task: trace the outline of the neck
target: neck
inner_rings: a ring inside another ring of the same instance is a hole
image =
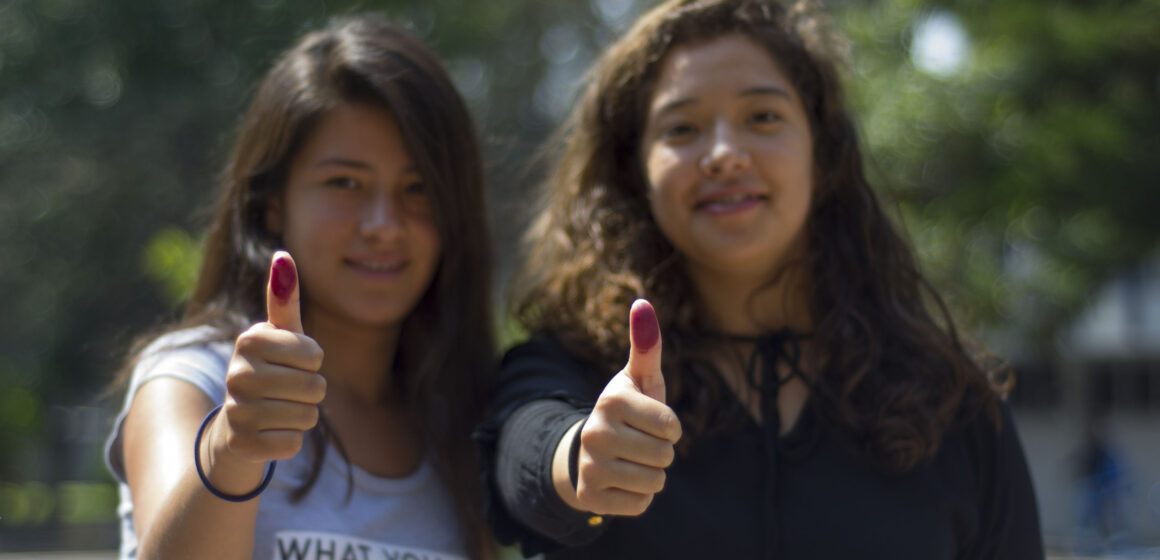
[[[399,325],[384,327],[370,327],[333,320],[324,313],[303,316],[305,330],[322,348],[325,354],[323,365],[320,373],[326,377],[328,384],[328,397],[337,395],[354,396],[369,402],[378,402],[389,379],[399,336]]]
[[[761,280],[715,275],[704,277],[693,276],[692,280],[697,293],[700,313],[710,327],[728,334],[754,336],[771,331],[787,328],[800,332],[809,332],[812,327],[804,288],[805,283],[801,269],[796,268],[787,271],[771,284],[769,279]]]

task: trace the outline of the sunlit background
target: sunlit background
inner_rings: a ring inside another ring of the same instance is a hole
[[[119,396],[103,394],[134,336],[176,315],[198,267],[197,243],[212,188],[239,113],[270,59],[304,30],[317,27],[332,15],[365,9],[385,11],[440,52],[472,107],[485,144],[502,281],[515,260],[517,241],[540,167],[532,157],[573,102],[583,71],[605,44],[653,2],[642,0],[281,1],[277,0],[0,0],[0,553],[59,550],[112,550],[116,547],[115,489],[99,453]],[[919,250],[925,270],[948,299],[965,326],[1015,367],[1016,385],[1011,399],[1035,480],[1046,542],[1058,556],[1160,553],[1160,289],[1160,0],[1081,1],[1031,0],[832,0],[827,3],[852,43],[847,80],[871,158],[868,171]],[[1119,477],[1104,490],[1118,497],[1122,514],[1101,531],[1084,520],[1080,451],[1089,429],[1095,427],[1119,459]]]

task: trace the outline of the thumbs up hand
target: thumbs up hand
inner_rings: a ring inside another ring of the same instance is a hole
[[[214,418],[211,451],[226,451],[231,456],[256,464],[293,457],[301,449],[304,432],[315,426],[319,415],[318,405],[326,395],[326,379],[317,373],[322,365],[323,351],[313,339],[303,334],[296,267],[289,253],[280,250],[273,257],[266,291],[267,321],[256,324],[238,336],[226,377],[227,394],[221,412]]]
[[[666,476],[664,471],[672,462],[675,452],[674,446],[681,436],[681,427],[676,415],[665,403],[665,385],[661,367],[661,340],[659,327],[653,307],[646,300],[636,300],[630,310],[630,355],[625,368],[612,378],[599,397],[580,434],[580,447],[576,496],[580,505],[595,513],[633,516],[642,514],[651,503],[653,496],[663,488]]]

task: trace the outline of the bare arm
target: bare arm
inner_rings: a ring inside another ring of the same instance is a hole
[[[193,449],[198,427],[214,404],[193,385],[180,380],[164,378],[150,380],[141,387],[130,406],[123,428],[125,473],[135,505],[134,520],[142,558],[190,558],[243,559],[252,557],[259,497],[243,502],[228,501],[212,494],[201,481],[193,462],[197,452],[210,485],[220,493],[236,496],[247,495],[260,486],[268,461],[292,458],[301,449],[304,432],[318,423],[318,403],[325,397],[326,380],[317,373],[322,363],[322,349],[302,332],[294,264],[288,253],[278,252],[272,262],[271,284],[267,288],[268,322],[259,323],[238,336],[225,378],[226,396],[221,410],[206,426],[198,449]]]
[[[176,379],[163,377],[148,382],[140,388],[125,419],[123,429],[123,450],[127,480],[133,497],[134,525],[138,535],[141,558],[251,558],[258,499],[242,503],[228,502],[215,497],[204,489],[193,467],[193,442],[198,425],[214,404],[192,384]],[[264,472],[264,463],[224,465],[222,459],[216,459],[212,468],[204,462],[213,485],[224,492],[243,494],[257,487]]]

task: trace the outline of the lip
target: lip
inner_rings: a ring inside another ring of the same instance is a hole
[[[397,276],[403,272],[409,264],[409,260],[402,256],[370,256],[366,257],[348,257],[344,259],[344,263],[361,275],[377,278],[391,278]]]
[[[748,187],[736,186],[716,189],[701,195],[694,200],[694,210],[700,212],[716,215],[723,215],[743,212],[768,201],[768,196],[760,190]]]

